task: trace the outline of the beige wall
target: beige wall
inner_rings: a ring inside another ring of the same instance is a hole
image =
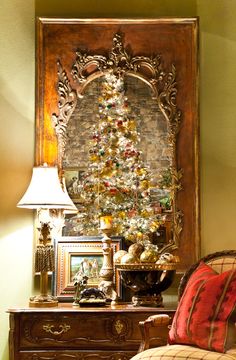
[[[189,16],[199,15],[201,28],[201,74],[200,78],[201,138],[201,188],[202,228],[202,254],[226,248],[235,248],[236,221],[235,216],[236,192],[235,188],[236,180],[236,103],[234,94],[236,78],[236,26],[234,16],[236,12],[236,0],[138,0],[118,0],[114,1],[82,0],[72,1],[52,0],[36,0],[36,15],[66,17],[128,17]],[[23,306],[27,304],[29,296],[34,292],[32,275],[33,243],[33,220],[31,211],[16,209],[16,204],[28,184],[34,159],[34,2],[30,0],[1,0],[0,5],[0,134],[0,168],[1,172],[0,185],[0,278],[1,291],[0,312],[1,333],[0,342],[0,360],[8,360],[7,340],[8,334],[8,316],[5,309],[12,306]]]
[[[201,55],[200,88],[201,94],[200,98],[201,140],[201,179],[202,223],[202,253],[206,254],[214,250],[220,250],[226,248],[236,248],[236,186],[236,102],[235,98],[236,76],[236,25],[235,21],[236,1],[232,0],[198,0],[198,14],[201,20],[201,46],[200,51]]]
[[[16,204],[25,189],[30,178],[34,155],[34,8],[32,0],[1,0],[0,5],[0,136],[0,246],[0,320],[1,325],[0,348],[0,360],[8,359],[7,339],[8,335],[8,316],[6,312],[7,308],[18,304],[22,306],[27,303],[29,295],[32,291],[32,240],[33,224],[31,212],[17,209]]]
[[[191,16],[196,15],[196,0],[120,0],[69,0],[65,1],[61,0],[35,0],[36,16],[76,17],[122,17],[145,17],[168,16]]]

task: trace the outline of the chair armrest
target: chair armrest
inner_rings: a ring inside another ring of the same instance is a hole
[[[155,327],[166,327],[169,325],[171,318],[166,314],[160,314],[156,315],[153,315],[149,317],[145,320],[139,322],[139,325],[141,333],[141,337],[142,337],[140,346],[138,352],[139,353],[149,348],[150,342],[150,336],[149,332],[150,328]]]

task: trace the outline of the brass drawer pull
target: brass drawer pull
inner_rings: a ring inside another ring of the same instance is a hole
[[[115,322],[114,328],[115,327],[117,334],[119,334],[119,336],[122,332],[124,327],[124,323],[122,321],[118,320]]]
[[[71,329],[71,326],[70,325],[62,324],[60,325],[59,326],[60,331],[54,330],[52,329],[54,329],[54,325],[43,325],[43,330],[45,330],[47,332],[52,334],[53,335],[60,335],[64,333],[65,333]]]

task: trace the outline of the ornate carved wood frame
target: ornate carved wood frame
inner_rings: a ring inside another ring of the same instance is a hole
[[[197,59],[198,47],[197,35],[198,31],[198,22],[196,18],[182,19],[151,19],[147,20],[125,19],[59,19],[39,18],[37,22],[37,86],[36,117],[36,165],[40,165],[45,162],[49,164],[56,164],[60,167],[66,139],[66,127],[76,105],[78,97],[82,95],[87,84],[94,79],[110,69],[114,72],[121,73],[139,78],[150,86],[161,111],[166,118],[169,129],[169,140],[173,148],[172,165],[174,208],[174,242],[169,245],[173,250],[176,246],[181,258],[180,270],[184,270],[198,258],[200,239],[199,210],[198,128],[198,63]]]
[[[54,283],[54,293],[57,297],[59,301],[73,301],[73,296],[75,291],[75,287],[71,278],[73,274],[72,273],[72,265],[71,267],[72,258],[78,257],[78,260],[80,257],[91,258],[95,256],[103,258],[102,244],[101,237],[64,237],[59,239],[55,241],[56,251],[56,270],[53,283]],[[115,278],[114,282],[116,285],[116,291],[119,297],[122,298],[122,289],[120,275],[117,269],[113,277]],[[122,239],[118,238],[112,238],[112,248],[114,252],[121,250]],[[98,285],[95,280],[91,283],[88,283],[88,286],[98,287]]]

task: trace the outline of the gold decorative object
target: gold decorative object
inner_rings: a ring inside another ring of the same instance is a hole
[[[130,338],[133,326],[132,321],[129,317],[119,314],[120,315],[116,314],[116,315],[109,318],[109,322],[107,322],[105,329],[107,339],[111,340],[113,343],[120,344],[125,342]]]
[[[161,293],[169,287],[173,281],[175,272],[177,267],[177,263],[177,259],[175,259],[176,262],[154,263],[120,264],[116,264],[115,267],[120,273],[125,287],[129,288],[133,293],[132,302],[133,306],[154,306],[158,307],[163,306]]]
[[[139,263],[139,258],[136,256],[132,254],[128,253],[124,255],[121,259],[120,263],[123,264],[132,264]]]
[[[41,225],[41,229],[39,227],[38,230],[41,230],[39,240],[40,243],[37,246],[35,254],[35,271],[37,272],[41,272],[46,271],[46,272],[55,270],[55,257],[53,245],[51,243],[51,228],[49,223],[42,223]]]
[[[141,254],[140,257],[140,262],[149,263],[155,263],[158,259],[159,255],[158,254],[158,250],[151,244],[149,244]]]
[[[117,332],[117,334],[121,335],[119,334],[121,334],[124,327],[124,325],[122,321],[120,320],[116,320],[115,324],[114,326]]]
[[[110,237],[112,230],[112,216],[108,215],[100,217],[100,228],[102,232],[103,236],[102,240],[103,258],[103,264],[99,274],[101,280],[99,285],[99,289],[105,293],[107,299],[111,300],[111,305],[116,304],[118,297],[114,285],[113,281],[114,277],[113,258],[113,250],[111,246],[112,241]]]
[[[29,306],[34,307],[42,307],[46,306],[50,307],[57,306],[58,302],[56,297],[48,294],[48,271],[55,271],[55,258],[53,246],[51,243],[51,228],[49,223],[42,223],[41,221],[41,226],[38,230],[40,231],[39,244],[36,249],[35,256],[35,271],[40,273],[40,295],[37,295],[30,298]]]
[[[114,255],[113,258],[115,264],[119,264],[121,262],[121,258],[128,253],[126,252],[128,251],[122,250],[117,251]]]
[[[114,266],[119,270],[126,271],[154,271],[158,270],[162,271],[171,270],[175,270],[178,262],[174,263],[166,263],[162,264],[154,263],[145,263],[127,264],[118,264]]]
[[[179,257],[169,253],[158,253],[156,247],[151,244],[148,244],[145,250],[141,253],[139,261],[133,262],[127,262],[126,259],[127,255],[123,256],[119,264],[115,263],[115,268],[119,271],[125,287],[126,287],[132,290],[134,294],[132,298],[132,304],[135,306],[162,306],[162,297],[161,292],[167,289],[172,283],[177,266],[180,260]]]
[[[54,330],[54,325],[52,325],[46,324],[48,325],[43,325],[43,330],[47,332],[48,333],[52,333],[50,334],[58,336],[60,335],[67,332],[71,329],[71,325],[61,324],[58,326],[60,330],[58,331],[59,330]]]
[[[141,253],[144,251],[144,246],[140,243],[135,243],[131,245],[130,245],[128,249],[128,253],[132,255],[136,258],[140,258]]]

